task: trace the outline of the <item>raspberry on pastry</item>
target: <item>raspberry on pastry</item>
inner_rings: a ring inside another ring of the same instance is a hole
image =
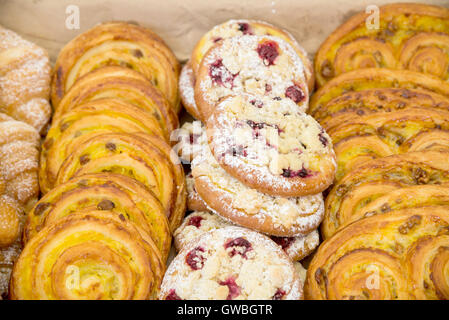
[[[297,106],[298,110],[305,111],[308,105],[309,95],[304,76],[304,66],[292,47],[286,42],[279,38],[267,36],[242,36],[223,40],[210,50],[204,57],[196,79],[195,88],[195,100],[203,120],[207,120],[212,113],[217,103],[225,96],[246,93],[270,98],[275,100],[285,98],[292,100]]]
[[[267,237],[256,232],[238,227],[226,227],[205,233],[195,241],[186,245],[170,264],[165,275],[161,286],[160,299],[181,299],[190,300],[201,299],[232,300],[236,299],[243,300],[267,300],[271,299],[290,300],[302,299],[302,283],[291,261],[278,245]]]
[[[231,175],[245,184],[260,191],[271,195],[290,196],[300,196],[314,194],[324,191],[332,182],[336,171],[336,161],[331,140],[327,134],[313,118],[297,109],[295,104],[288,99],[275,100],[249,95],[229,96],[218,103],[212,115],[206,122],[208,140],[212,152],[220,165]]]

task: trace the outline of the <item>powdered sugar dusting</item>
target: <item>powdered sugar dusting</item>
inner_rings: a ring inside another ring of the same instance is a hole
[[[198,119],[199,117],[199,111],[198,111],[194,96],[194,91],[195,77],[192,69],[189,62],[183,66],[180,76],[179,81],[179,90],[183,105],[192,116]]]

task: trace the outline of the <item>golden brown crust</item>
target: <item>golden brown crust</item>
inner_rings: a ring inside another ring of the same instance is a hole
[[[179,90],[182,104],[189,114],[193,116],[196,119],[200,119],[200,115],[195,101],[194,92],[195,83],[196,79],[189,61],[183,66],[180,76],[179,83]]]

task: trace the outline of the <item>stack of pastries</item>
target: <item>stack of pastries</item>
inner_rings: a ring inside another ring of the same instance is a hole
[[[187,110],[198,121],[186,122],[178,132],[176,150],[184,161],[191,164],[191,173],[187,175],[188,207],[191,212],[175,232],[175,246],[179,252],[168,268],[161,287],[160,299],[302,299],[305,271],[299,261],[312,253],[319,243],[318,227],[324,216],[324,202],[322,193],[333,181],[336,168],[335,156],[330,138],[325,131],[306,111],[309,105],[309,97],[314,85],[312,65],[305,52],[288,32],[261,21],[231,20],[211,29],[200,39],[181,73],[179,85],[182,101]]]
[[[357,14],[337,29],[321,46],[316,56],[315,69],[319,89],[312,98],[309,111],[326,129],[334,144],[338,167],[335,181],[325,201],[325,216],[321,229],[324,240],[309,266],[305,292],[308,299],[449,299],[449,280],[447,271],[449,264],[449,208],[447,200],[449,172],[448,158],[449,154],[449,9],[432,6],[413,4],[392,4],[380,8],[380,29],[368,29],[365,23],[366,13]]]
[[[42,146],[39,175],[42,197],[29,212],[23,235],[24,249],[15,265],[11,281],[10,294],[12,299],[152,299],[157,297],[171,245],[172,233],[180,224],[185,213],[186,187],[183,167],[171,152],[170,133],[178,127],[178,114],[180,107],[177,87],[180,65],[172,52],[160,38],[148,29],[132,24],[113,22],[98,25],[70,41],[61,51],[55,64],[51,88],[51,99],[54,110],[53,121]]]

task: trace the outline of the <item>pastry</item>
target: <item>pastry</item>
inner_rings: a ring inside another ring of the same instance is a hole
[[[122,220],[128,220],[134,222],[141,233],[145,232],[153,241],[160,252],[163,260],[167,258],[170,249],[171,237],[168,221],[165,210],[155,196],[145,187],[135,180],[119,174],[99,173],[75,178],[53,189],[43,197],[29,213],[24,233],[24,242],[28,242],[38,232],[45,226],[70,214],[86,209],[93,208],[97,210],[107,210],[117,213]]]
[[[36,129],[39,133],[45,133],[46,127],[51,115],[51,107],[49,103],[50,87],[50,73],[51,69],[48,54],[44,49],[22,38],[17,34],[0,26],[0,112],[4,113],[17,120],[25,122]]]
[[[405,69],[429,74],[445,80],[449,80],[449,73],[448,69],[449,63],[449,9],[425,4],[391,4],[380,7],[378,14],[378,27],[369,29],[370,12],[361,12],[353,16],[333,32],[320,47],[315,57],[315,69],[318,86],[322,86],[331,79],[343,73],[358,69],[375,67],[380,68]]]
[[[297,104],[298,110],[305,111],[308,105],[309,95],[304,74],[304,66],[292,47],[286,42],[279,38],[268,36],[251,36],[247,35],[223,40],[209,51],[204,57],[197,75],[195,86],[195,100],[203,121],[209,118],[220,99],[226,96],[246,93],[258,96],[265,96],[272,99],[286,98],[291,100]]]
[[[148,29],[132,24],[121,22],[106,22],[98,25],[71,40],[59,53],[54,69],[51,94],[53,106],[58,110],[61,100],[78,79],[91,71],[104,66],[122,66],[137,71],[152,83],[166,97],[174,111],[179,112],[178,81],[180,66],[175,56],[159,36]]]
[[[202,134],[206,127],[199,121],[188,122],[187,120],[181,127],[181,128],[172,133],[171,137],[171,141],[177,142],[173,148],[183,163],[189,164],[197,154],[201,152],[203,144],[207,144],[207,136]]]
[[[92,137],[104,133],[118,133],[123,132],[127,133],[144,132],[162,137],[169,138],[159,126],[157,118],[153,115],[131,104],[121,100],[104,98],[106,99],[98,99],[86,102],[77,106],[66,113],[53,123],[42,146],[39,175],[41,191],[45,194],[53,188],[59,170],[63,162],[74,150],[77,146]]]
[[[227,227],[205,233],[195,241],[186,245],[169,266],[163,280],[159,297],[163,300],[207,300],[211,299],[218,300],[256,300],[295,300],[302,299],[302,284],[292,263],[285,253],[272,241],[267,237],[249,230],[237,227]]]
[[[449,155],[448,151],[439,151],[434,150],[430,151],[411,152],[404,154],[385,157],[372,160],[365,163],[348,173],[333,186],[325,202],[326,210],[325,217],[321,228],[324,239],[327,239],[350,220],[354,213],[366,206],[378,198],[400,188],[408,187],[416,185],[437,185],[449,182],[449,164],[447,160]]]
[[[194,74],[198,74],[198,71],[203,58],[211,48],[224,39],[246,35],[267,36],[265,35],[277,37],[287,42],[292,46],[304,65],[305,79],[306,77],[309,92],[313,92],[314,82],[313,65],[307,56],[307,52],[301,47],[291,34],[286,31],[272,25],[266,22],[253,20],[237,19],[239,20],[229,20],[221,24],[214,27],[205,34],[203,36],[198,42],[192,52],[191,60],[191,66]]]
[[[161,128],[164,130],[166,135],[178,127],[178,120],[176,115],[165,98],[142,75],[137,72],[127,68],[113,66],[100,68],[84,76],[77,81],[66,94],[56,109],[53,119],[54,124],[62,115],[82,103],[102,98],[117,98],[133,104],[138,107],[149,112],[157,118]]]
[[[203,200],[201,198],[195,188],[194,181],[194,179],[191,172],[186,176],[187,196],[187,209],[191,211],[206,211],[208,210],[207,206]]]
[[[230,226],[234,226],[234,224],[226,220],[215,214],[205,211],[195,211],[187,216],[184,220],[183,224],[174,232],[174,241],[176,249],[179,251],[188,243],[194,240],[206,232],[213,230]],[[317,229],[304,236],[292,237],[279,237],[271,236],[270,238],[281,247],[288,256],[294,261],[300,260],[309,255],[319,244],[319,235]]]
[[[208,141],[212,152],[219,164],[231,175],[246,185],[273,196],[284,196],[295,197],[316,194],[323,191],[332,183],[336,168],[335,156],[329,136],[312,117],[300,111],[293,102],[288,99],[278,100],[249,95],[239,95],[225,98],[216,105],[212,115],[206,123]]]
[[[316,229],[322,220],[324,213],[322,193],[294,198],[275,197],[267,195],[250,188],[228,174],[217,162],[206,145],[203,152],[192,161],[192,174],[195,180],[195,187],[200,196],[211,210],[238,225],[261,232],[266,234],[285,237],[303,236]]]
[[[27,243],[14,268],[11,281],[11,298],[23,300],[39,300],[98,299],[129,300],[133,299],[144,300],[156,297],[164,270],[163,263],[156,247],[150,237],[145,237],[145,233],[139,233],[134,224],[128,220],[122,220],[117,213],[105,210],[101,211],[94,211],[78,212],[56,220],[43,228]]]
[[[201,116],[199,112],[195,101],[194,92],[195,81],[196,79],[191,66],[190,61],[188,61],[182,68],[180,75],[179,82],[179,93],[181,98],[182,104],[189,114],[193,116],[196,119],[201,119]]]
[[[305,295],[307,299],[397,299],[401,300],[416,299],[449,299],[447,272],[448,268],[449,228],[449,207],[430,207],[411,208],[365,218],[353,223],[342,229],[321,245],[310,264],[307,273],[307,278],[305,288]]]

